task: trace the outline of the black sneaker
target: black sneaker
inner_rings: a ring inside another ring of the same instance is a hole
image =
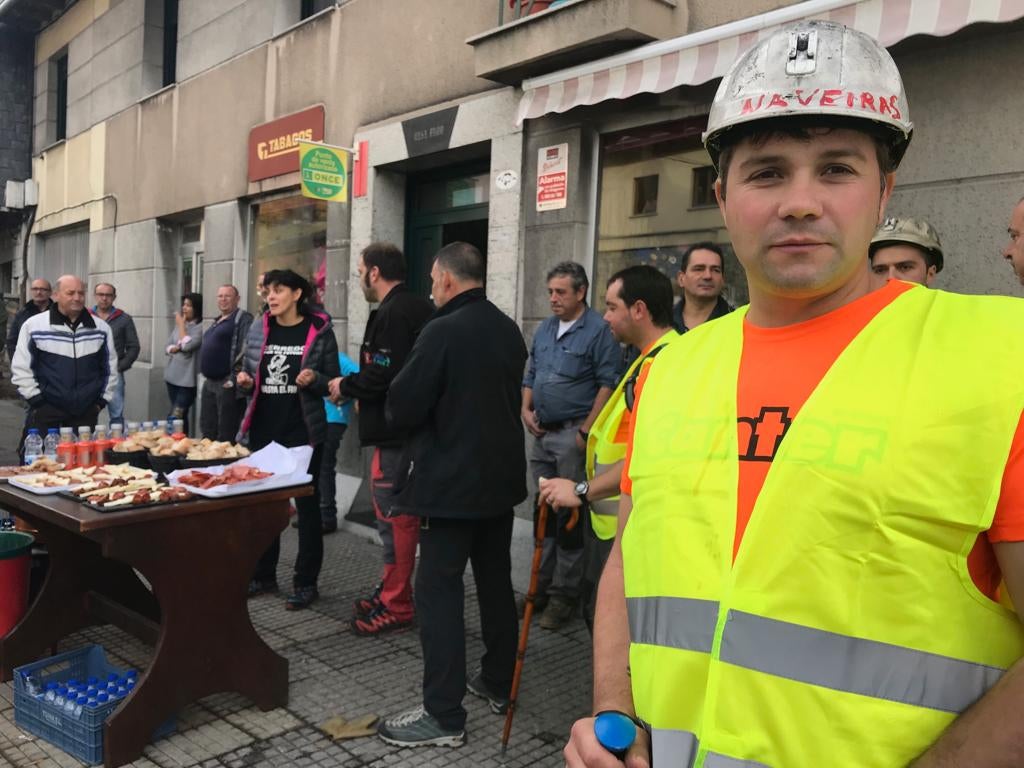
[[[440,723],[421,706],[384,720],[378,728],[378,734],[384,742],[401,747],[434,746],[461,747],[466,743],[465,730],[449,730],[442,727]]]
[[[251,598],[259,595],[275,593],[279,590],[278,583],[274,580],[253,579],[249,583],[247,592],[247,596]]]
[[[321,524],[322,526],[322,533],[325,535],[333,533],[338,530],[338,523],[336,518],[326,520],[322,520]]]
[[[494,714],[503,715],[507,713],[509,706],[509,699],[506,697],[502,697],[494,693],[484,680],[481,671],[476,674],[467,684],[467,690],[472,694],[480,698],[487,700],[490,709]]]
[[[316,586],[308,586],[295,588],[295,592],[286,599],[285,609],[291,611],[301,610],[309,607],[319,596],[318,590]]]

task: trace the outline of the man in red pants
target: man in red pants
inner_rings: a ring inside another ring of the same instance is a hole
[[[411,582],[419,533],[419,519],[411,515],[392,515],[393,491],[404,435],[386,423],[384,407],[389,385],[403,365],[420,330],[434,311],[430,302],[410,291],[405,284],[406,262],[400,249],[389,243],[373,243],[362,252],[358,265],[360,283],[367,301],[379,304],[368,319],[360,354],[360,370],[356,373],[335,379],[330,384],[331,397],[336,401],[356,399],[359,407],[359,435],[362,446],[374,446],[371,474],[371,493],[379,531],[384,547],[384,565],[380,583],[370,596],[355,600],[352,626],[357,635],[374,636],[410,626],[414,618]]]

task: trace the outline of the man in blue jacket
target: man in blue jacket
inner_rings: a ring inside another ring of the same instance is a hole
[[[21,328],[12,364],[12,381],[30,407],[24,431],[34,427],[45,433],[50,428],[65,426],[94,428],[99,414],[113,396],[117,383],[117,357],[111,327],[104,321],[85,310],[85,286],[81,278],[65,274],[56,281],[55,302],[49,309],[28,319]]]

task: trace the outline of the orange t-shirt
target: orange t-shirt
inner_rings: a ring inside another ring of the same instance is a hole
[[[885,287],[825,315],[799,324],[778,328],[763,328],[744,323],[744,337],[737,392],[739,459],[738,503],[733,553],[735,558],[755,503],[785,433],[806,400],[843,350],[879,311],[912,286],[899,281],[890,281]],[[980,536],[968,559],[968,569],[978,589],[994,600],[998,599],[1001,575],[991,542],[1024,540],[1024,418],[1018,424],[1002,482],[1002,488],[993,523],[986,536]],[[628,467],[632,452],[632,435],[628,444],[621,489],[623,493],[632,493]],[[637,410],[642,386],[647,374],[645,369],[637,383]]]

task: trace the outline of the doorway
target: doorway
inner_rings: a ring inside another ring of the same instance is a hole
[[[479,249],[486,263],[487,251],[490,169],[486,162],[472,165],[440,169],[409,176],[407,182],[407,206],[405,248],[408,266],[407,282],[411,290],[425,297],[430,296],[431,284],[430,273],[433,257],[442,246],[459,241],[470,243]]]

